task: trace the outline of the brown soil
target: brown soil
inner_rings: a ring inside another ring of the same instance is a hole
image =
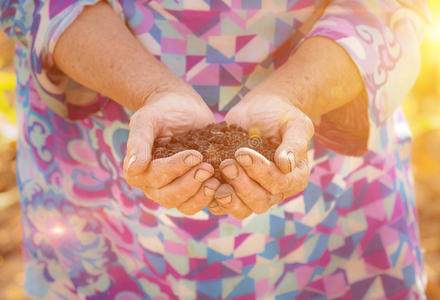
[[[215,170],[214,176],[222,182],[224,182],[219,167],[220,163],[224,160],[230,158],[234,158],[234,154],[236,150],[242,147],[248,147],[258,152],[272,162],[274,159],[274,154],[279,144],[274,143],[256,133],[249,134],[246,130],[236,125],[228,125],[225,121],[218,123],[213,123],[201,129],[193,129],[185,134],[174,136],[169,140],[163,140],[159,139],[155,141],[153,148],[153,159],[168,157],[183,150],[194,149],[200,152],[203,156],[203,161],[211,164]]]

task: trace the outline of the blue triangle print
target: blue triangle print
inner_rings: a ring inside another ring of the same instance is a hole
[[[222,254],[210,248],[208,248],[207,253],[207,263],[210,264],[230,259],[233,257],[232,254],[228,256]]]
[[[254,280],[248,277],[244,277],[240,282],[227,297],[228,299],[245,295],[253,295],[255,291],[255,284]]]
[[[312,227],[311,227],[300,222],[294,221],[295,228],[296,232],[296,237],[299,238],[300,238],[312,230]]]
[[[229,58],[225,56],[220,52],[216,49],[209,45],[207,47],[207,56],[206,54],[207,63],[214,64],[218,64],[233,63],[234,61],[234,57]]]

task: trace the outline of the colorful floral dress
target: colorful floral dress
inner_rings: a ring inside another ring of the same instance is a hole
[[[354,100],[352,108],[345,111],[346,126],[335,126],[331,112],[316,122],[316,134],[309,152],[313,168],[308,186],[304,192],[288,199],[261,215],[253,215],[241,221],[228,216],[212,216],[206,208],[191,218],[161,207],[125,182],[122,172],[122,162],[126,149],[130,111],[63,76],[51,74],[52,52],[58,37],[75,19],[86,5],[94,4],[97,0],[33,1],[1,1],[1,25],[3,30],[16,41],[17,105],[19,132],[17,168],[22,210],[23,249],[25,262],[25,288],[30,297],[51,299],[425,299],[423,261],[419,240],[410,159],[411,133],[399,105],[415,81],[420,64],[419,49],[423,27],[429,16],[423,1],[332,0],[307,36],[322,36],[334,40],[350,54],[364,80],[366,95]],[[321,3],[317,0],[184,0],[142,1],[108,1],[142,44],[170,69],[198,91],[220,121],[228,110],[250,89],[278,67],[273,54]],[[86,105],[76,106],[68,102],[71,97],[84,97]],[[368,116],[362,118],[356,107],[368,105]],[[283,53],[285,59],[291,52]]]

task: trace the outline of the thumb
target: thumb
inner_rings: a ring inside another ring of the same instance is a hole
[[[129,134],[127,144],[127,154],[124,160],[124,170],[127,175],[131,176],[138,175],[147,169],[148,165],[152,158],[152,149],[154,141],[156,135],[152,116],[151,116],[140,109],[133,114],[130,120],[129,128]]]
[[[281,171],[285,174],[292,172],[301,162],[307,158],[307,154],[311,139],[314,133],[313,125],[311,121],[304,115],[305,118],[289,120],[282,129],[282,141],[275,153],[275,162]]]

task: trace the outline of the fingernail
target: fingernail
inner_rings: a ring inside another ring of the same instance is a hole
[[[222,169],[223,174],[229,179],[231,180],[237,177],[238,175],[238,171],[237,167],[233,164],[229,164],[231,165],[228,165]]]
[[[248,166],[252,165],[252,159],[249,155],[245,154],[241,154],[236,156],[237,161],[243,166]]]
[[[200,157],[197,156],[192,154],[190,154],[184,158],[184,163],[188,166],[193,166],[199,164],[201,161]]]
[[[212,176],[212,173],[209,172],[203,169],[198,169],[195,174],[195,179],[200,182],[204,182],[207,179]]]
[[[210,188],[205,186],[204,189],[204,193],[206,197],[211,197],[213,196],[215,192],[214,190]]]
[[[136,155],[132,155],[129,160],[128,165],[127,169],[128,168],[129,169],[134,162],[135,162],[137,158]]]
[[[232,196],[231,195],[221,198],[216,198],[217,202],[218,202],[222,205],[226,205],[231,203],[232,199]]]
[[[295,167],[295,161],[294,154],[291,152],[290,152],[287,154],[287,158],[289,162],[290,168],[290,172],[292,172]]]
[[[210,208],[215,208],[219,206],[218,202],[215,200],[214,200],[210,202],[208,206]]]

